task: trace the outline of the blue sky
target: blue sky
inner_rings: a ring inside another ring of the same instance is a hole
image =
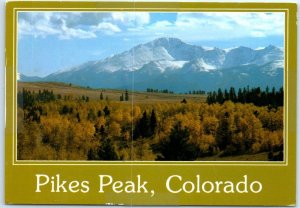
[[[227,48],[239,46],[247,46],[253,48],[263,47],[271,44],[276,46],[283,47],[284,39],[284,13],[242,12],[230,12],[164,13],[134,12],[18,12],[18,72],[31,76],[45,76],[59,70],[63,70],[90,60],[99,60],[124,51],[138,44],[147,42],[160,37],[176,37],[188,43],[212,47]]]

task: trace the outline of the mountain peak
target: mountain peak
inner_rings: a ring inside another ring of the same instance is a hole
[[[159,37],[161,38],[154,39],[153,42],[162,41],[169,41],[167,42],[172,41],[182,42],[179,38],[169,37]]]
[[[156,46],[160,46],[167,47],[171,45],[180,45],[185,44],[184,42],[177,38],[169,37],[161,37],[163,38],[158,38],[148,43],[151,43]]]
[[[281,50],[279,48],[273,45],[268,45],[268,46],[264,48],[264,50],[268,51],[277,50]]]
[[[250,51],[254,49],[244,46],[240,46],[236,48],[231,51],[237,50],[235,51],[239,51],[243,50],[244,51],[245,50]]]

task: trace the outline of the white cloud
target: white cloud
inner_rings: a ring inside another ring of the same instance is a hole
[[[18,32],[21,36],[24,35],[31,35],[35,37],[40,37],[38,36],[44,37],[48,34],[52,35],[59,34],[59,31],[52,28],[46,26],[42,24],[37,24],[34,26],[28,22],[23,20],[20,20],[18,26]]]
[[[50,25],[49,17],[49,13],[32,13],[32,15],[28,15],[28,13],[24,13],[21,17],[19,15],[18,27],[18,31],[20,35],[31,35],[35,37],[40,37],[38,36],[44,37],[47,35],[59,35],[60,31],[56,28]]]
[[[247,12],[193,12],[190,13],[186,12],[178,13],[175,21],[165,20],[161,20],[147,25],[139,29],[135,28],[130,30],[128,35],[129,35],[150,40],[156,37],[162,36],[175,37],[188,41],[194,41],[205,40],[209,41],[218,40],[226,40],[238,38],[249,38],[266,37],[274,35],[278,35],[283,37],[284,31],[284,13]]]
[[[264,32],[260,31],[253,31],[250,33],[252,37],[266,37],[266,34]]]
[[[63,39],[79,38],[80,39],[97,37],[97,33],[103,33],[101,34],[111,35],[122,31],[121,27],[128,29],[142,29],[144,25],[148,24],[150,21],[150,14],[147,12],[20,12],[18,21],[19,25],[19,37],[26,35],[30,35],[36,37],[45,37],[49,35],[56,35],[58,38]]]
[[[85,31],[81,29],[76,29],[67,27],[65,22],[63,20],[63,23],[60,31],[62,32],[59,34],[59,38],[64,39],[79,38],[81,39],[96,38],[96,35],[92,32]]]
[[[123,25],[131,27],[139,27],[147,24],[150,23],[150,14],[147,12],[112,12],[112,18],[114,21],[121,22]]]
[[[96,31],[102,31],[107,34],[112,34],[116,33],[121,32],[121,30],[118,26],[108,22],[102,22],[100,23],[96,26],[92,26],[93,30]]]
[[[111,14],[110,13],[98,12],[70,12],[68,13],[64,13],[66,16],[65,15],[66,26],[74,28],[74,27],[87,26],[93,26],[97,25],[101,22],[105,22],[107,19],[111,18]]]
[[[170,27],[174,25],[170,22],[165,20],[164,21],[160,21],[156,22],[153,24],[149,26],[149,28],[158,30],[163,29],[167,29],[165,28]]]
[[[19,14],[18,25],[18,29],[19,37],[26,35],[30,35],[36,37],[34,38],[40,37],[44,38],[49,35],[56,35],[58,38],[63,39],[79,38],[80,39],[95,38],[96,34],[93,31],[85,30],[79,27],[71,27],[67,25],[70,24],[69,20],[78,16],[80,16],[80,13],[73,13],[41,12],[21,12]]]
[[[209,35],[206,37],[214,38],[218,38],[224,35],[229,36],[230,34],[234,37],[265,37],[271,35],[284,35],[284,13],[275,12],[271,13],[257,12],[203,12],[201,13],[178,13],[177,18],[175,25],[182,28],[190,29],[190,31],[197,31]]]

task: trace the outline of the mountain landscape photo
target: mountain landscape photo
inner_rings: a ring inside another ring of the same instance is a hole
[[[285,161],[284,112],[284,85],[285,65],[284,30],[285,17],[283,12],[167,12],[32,12],[18,12],[17,100],[17,159],[22,160],[127,161],[193,161],[197,162],[205,161]]]

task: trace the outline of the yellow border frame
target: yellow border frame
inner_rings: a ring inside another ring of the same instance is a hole
[[[84,166],[87,168],[94,168],[101,167],[113,170],[122,167],[129,169],[135,168],[140,170],[157,166],[165,169],[184,168],[190,168],[195,169],[199,167],[211,168],[215,167],[217,168],[221,167],[229,169],[244,168],[248,167],[260,169],[265,167],[278,168],[295,169],[296,149],[296,117],[296,99],[290,99],[296,97],[296,66],[296,42],[297,38],[296,31],[296,5],[287,3],[216,3],[176,2],[74,2],[55,2],[51,1],[45,2],[25,2],[18,1],[7,3],[6,50],[6,146],[6,175],[14,171],[13,169],[36,167],[37,168],[49,168],[49,170],[65,166],[75,167]],[[16,148],[16,104],[15,100],[16,96],[16,55],[17,48],[16,39],[17,32],[16,18],[15,14],[19,11],[102,11],[130,11],[137,12],[141,11],[160,12],[194,12],[208,11],[249,12],[285,12],[285,71],[284,75],[285,95],[284,115],[285,153],[285,162],[249,162],[241,161],[219,162],[205,162],[201,161],[185,162],[147,162],[141,161],[111,162],[61,161],[17,161],[14,152]],[[11,180],[9,176],[5,180]]]

